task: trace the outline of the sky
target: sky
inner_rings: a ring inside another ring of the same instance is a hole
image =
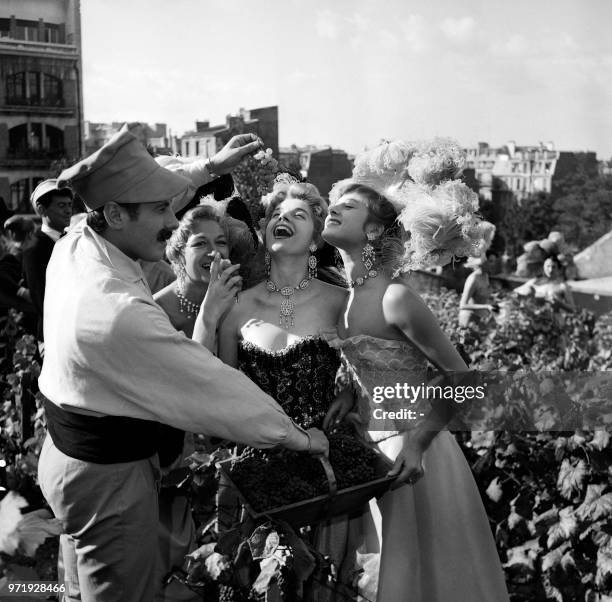
[[[83,47],[83,80],[85,119],[92,121],[139,121],[167,123],[177,135],[194,128],[196,119],[222,125],[226,115],[240,109],[279,105],[279,145],[329,145],[354,153],[383,139],[451,136],[467,147],[483,140],[497,147],[512,139],[521,145],[552,141],[559,150],[594,150],[600,158],[612,158],[612,3],[608,0],[236,0],[81,0]]]

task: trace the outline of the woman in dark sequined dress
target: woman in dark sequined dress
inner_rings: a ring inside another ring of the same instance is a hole
[[[304,428],[320,427],[333,400],[336,375],[339,364],[339,354],[319,334],[333,328],[338,320],[347,295],[346,289],[316,279],[315,252],[324,244],[320,236],[327,213],[327,204],[313,185],[300,183],[277,183],[271,194],[264,199],[266,210],[264,241],[266,250],[267,279],[254,287],[240,293],[236,303],[221,325],[219,332],[219,358],[243,371],[260,387],[278,401],[288,415]],[[347,521],[339,520],[330,527],[320,530],[317,547],[339,565],[344,559],[348,529]],[[333,600],[333,591],[317,591],[317,600]]]

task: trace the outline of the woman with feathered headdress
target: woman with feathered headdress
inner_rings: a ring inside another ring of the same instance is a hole
[[[336,333],[329,335],[330,343],[341,350],[345,373],[350,375],[354,407],[345,399],[334,404],[325,420],[329,425],[353,408],[361,418],[364,437],[375,442],[394,465],[389,474],[396,476],[395,489],[377,502],[382,518],[377,532],[382,542],[377,600],[410,600],[416,602],[506,602],[508,598],[501,567],[482,502],[469,467],[455,439],[445,428],[454,403],[427,399],[419,385],[426,385],[428,360],[445,375],[466,373],[468,368],[419,296],[411,288],[402,274],[413,269],[446,264],[455,256],[480,255],[492,238],[494,227],[477,217],[478,197],[458,179],[464,163],[463,154],[456,142],[440,139],[423,143],[387,143],[356,158],[353,178],[337,183],[330,195],[330,210],[322,237],[340,251],[351,291]]]

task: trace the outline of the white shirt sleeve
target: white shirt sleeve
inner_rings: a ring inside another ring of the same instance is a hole
[[[202,346],[176,331],[159,306],[134,299],[117,314],[103,341],[98,337],[90,342],[93,346],[104,349],[104,355],[98,354],[94,377],[102,379],[101,388],[115,392],[113,399],[123,406],[109,412],[155,420],[188,431],[212,435],[262,448],[299,440],[303,435],[275,401],[243,374],[223,363]]]
[[[193,197],[199,187],[209,182],[212,178],[206,166],[207,159],[203,158],[189,159],[174,156],[160,156],[155,159],[159,165],[163,167],[179,174],[187,178],[191,181],[191,185],[187,191],[181,195],[181,197],[173,200],[173,205],[176,211],[185,206]]]

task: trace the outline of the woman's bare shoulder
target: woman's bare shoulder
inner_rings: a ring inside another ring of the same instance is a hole
[[[425,303],[419,293],[404,279],[401,280],[394,280],[389,283],[383,295],[383,304],[390,304],[403,303],[417,304],[424,307]]]

